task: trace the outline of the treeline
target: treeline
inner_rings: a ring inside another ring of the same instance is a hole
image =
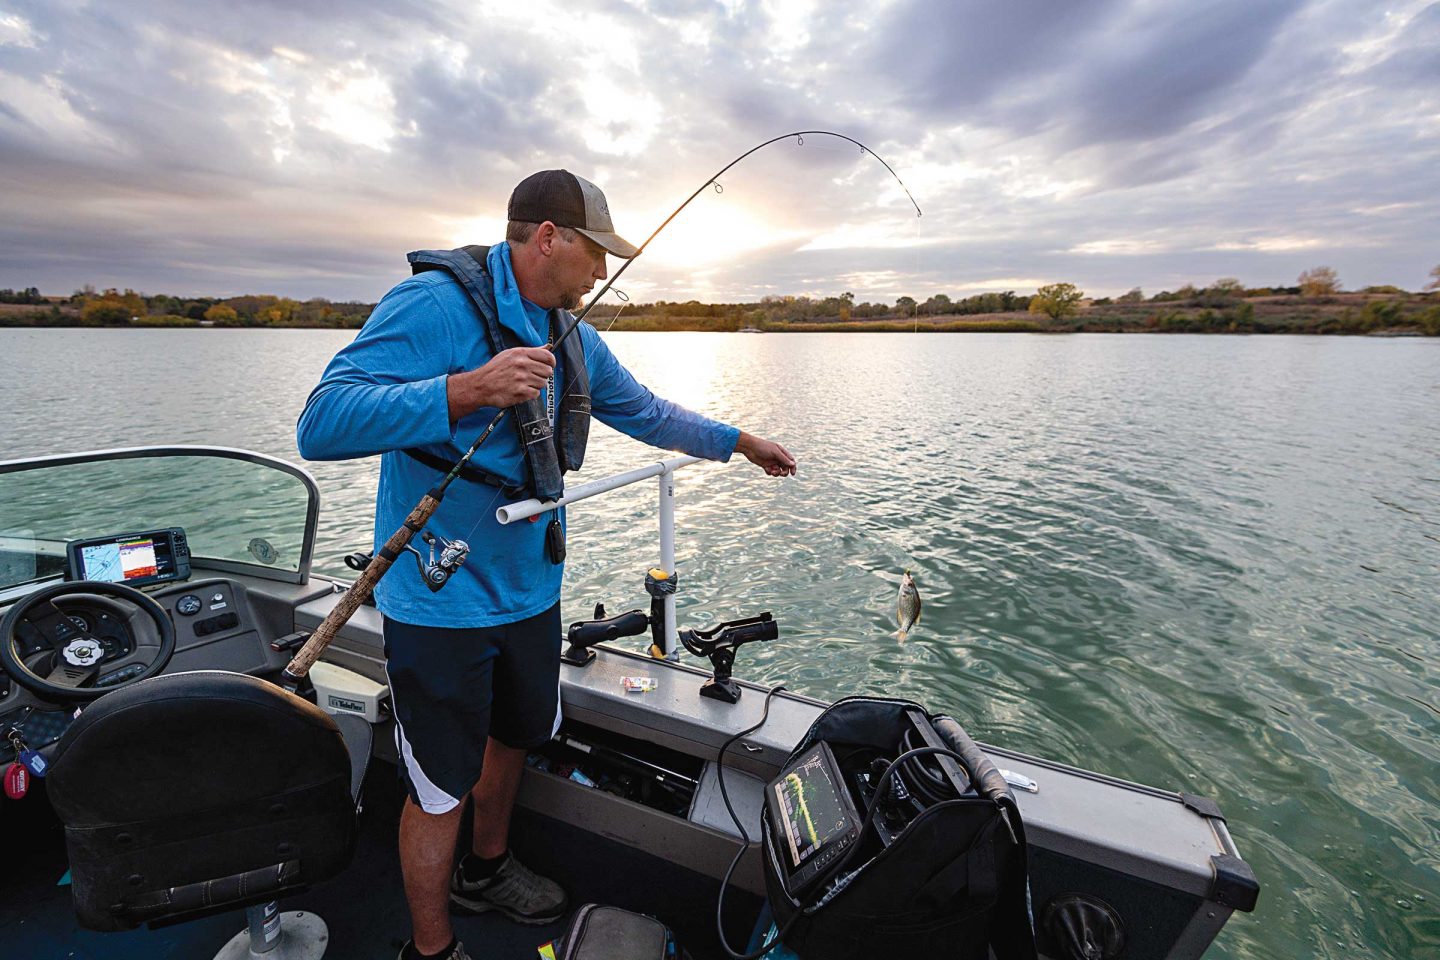
[[[0,303],[45,305],[49,310],[0,313],[0,324],[35,326],[139,327],[194,326],[249,327],[359,328],[375,307],[370,303],[313,298],[302,301],[270,295],[250,295],[226,298],[200,297],[187,299],[166,294],[144,295],[130,289],[109,288],[99,292],[87,286],[64,298],[43,298],[33,286],[16,295],[13,291],[0,291]],[[5,299],[5,294],[11,294],[17,299]]]
[[[1027,310],[1031,299],[1011,291],[981,294],[952,300],[947,294],[936,294],[921,302],[909,296],[902,296],[893,304],[855,301],[855,295],[848,291],[837,296],[814,298],[803,296],[768,296],[758,302],[716,303],[658,301],[627,306],[617,327],[636,329],[646,326],[639,320],[707,320],[706,328],[717,329],[762,328],[767,325],[821,323],[880,320],[907,320],[917,316],[932,317],[1002,313]]]
[[[1074,283],[1048,283],[1027,296],[1012,290],[955,297],[939,292],[922,301],[906,295],[892,303],[858,302],[851,291],[828,297],[770,296],[755,302],[705,303],[699,301],[603,304],[589,317],[600,329],[633,330],[907,331],[1188,332],[1367,334],[1383,333],[1440,336],[1440,265],[1433,270],[1426,292],[1412,293],[1388,284],[1345,293],[1334,269],[1322,266],[1301,272],[1294,287],[1249,287],[1234,278],[1221,278],[1203,287],[1191,283],[1148,296],[1137,286],[1120,296],[1089,299]],[[216,298],[140,294],[130,289],[97,291],[88,285],[67,297],[43,297],[36,287],[0,290],[0,325],[137,327],[170,326],[360,328],[375,304],[317,298],[301,301],[269,295]]]
[[[48,303],[47,298],[40,294],[38,288],[30,287],[18,292],[10,288],[0,289],[0,303],[11,304],[34,304],[38,305]]]

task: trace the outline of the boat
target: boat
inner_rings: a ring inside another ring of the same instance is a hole
[[[257,946],[301,941],[345,960],[392,958],[409,928],[396,855],[396,823],[401,803],[378,610],[361,605],[316,664],[301,715],[331,717],[314,750],[339,756],[357,814],[330,875],[239,906],[206,903],[176,924],[130,902],[85,906],[76,885],[92,883],[84,830],[101,830],[121,845],[132,842],[124,824],[76,825],[84,813],[174,777],[146,814],[146,823],[183,833],[151,875],[114,878],[114,883],[185,893],[204,806],[253,779],[321,763],[245,723],[223,726],[236,698],[301,700],[275,686],[294,651],[344,597],[349,580],[313,572],[321,496],[314,478],[300,465],[232,448],[174,445],[105,450],[0,462],[0,606],[5,675],[0,677],[0,729],[52,764],[21,799],[0,798],[8,850],[0,907],[6,957],[252,957]],[[646,597],[637,584],[616,584],[616,599],[638,596],[652,607],[631,620],[650,631],[634,650],[602,626],[573,630],[561,676],[563,720],[554,741],[529,757],[512,830],[512,846],[527,863],[566,886],[573,904],[606,903],[663,920],[696,960],[726,957],[716,936],[716,903],[727,869],[740,856],[723,903],[729,944],[759,947],[770,926],[760,837],[762,793],[828,703],[796,693],[775,692],[744,680],[744,646],[723,657],[681,659],[681,650],[725,634],[677,626],[673,595]],[[980,745],[1013,788],[1029,841],[1030,902],[1040,953],[1051,958],[1195,958],[1205,953],[1234,911],[1253,910],[1259,888],[1216,804],[1202,797],[1131,783],[993,745]],[[564,926],[527,927],[492,914],[456,918],[456,932],[476,957],[531,960]],[[568,489],[562,503],[657,479],[661,568],[674,571],[674,478],[696,458],[676,457]],[[501,521],[518,522],[556,506],[530,501],[501,507]],[[734,701],[707,692],[731,662]],[[179,689],[190,699],[179,707],[166,698]],[[123,733],[97,741],[103,723]]]

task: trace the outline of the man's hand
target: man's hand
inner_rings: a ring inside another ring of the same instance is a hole
[[[482,407],[506,408],[538,396],[554,369],[555,355],[544,347],[518,347],[502,351],[479,368],[448,376],[447,381],[447,397],[450,419],[453,423]]]
[[[735,450],[743,455],[752,463],[760,467],[769,475],[773,477],[793,476],[796,472],[797,460],[779,443],[758,438],[741,430]]]

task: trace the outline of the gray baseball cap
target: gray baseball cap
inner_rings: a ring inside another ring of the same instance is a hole
[[[546,221],[574,229],[603,247],[608,253],[625,260],[638,255],[638,248],[615,233],[605,196],[596,185],[565,170],[542,170],[522,180],[513,191],[508,204],[508,220],[537,223]]]

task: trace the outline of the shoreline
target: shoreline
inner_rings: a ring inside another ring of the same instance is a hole
[[[858,319],[840,315],[797,319],[766,315],[765,309],[735,309],[750,305],[643,304],[611,324],[603,317],[597,326],[618,332],[910,333],[1201,333],[1424,337],[1440,336],[1440,295],[1359,293],[1309,297],[1287,295],[1244,297],[1200,296],[1184,300],[1084,303],[1059,318],[1021,310],[992,313],[954,313],[924,316],[896,314]],[[225,319],[211,320],[168,314],[132,315],[123,322],[99,323],[72,306],[0,304],[0,329],[294,329],[359,330],[373,305],[351,303],[365,313],[333,313],[306,317],[238,317],[233,310]]]

